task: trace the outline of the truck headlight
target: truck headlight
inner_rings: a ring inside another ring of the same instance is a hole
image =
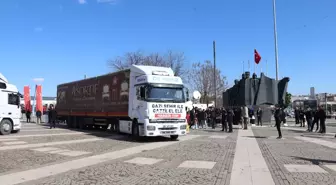
[[[187,126],[188,125],[181,125],[180,128],[180,130],[185,130]]]
[[[157,128],[154,126],[149,126],[151,125],[147,126],[147,130],[152,131],[153,131]]]

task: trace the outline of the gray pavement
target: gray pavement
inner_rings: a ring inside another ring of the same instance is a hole
[[[308,184],[329,185],[336,185],[336,139],[332,137],[332,133],[324,135],[306,132],[305,129],[291,125],[283,129],[283,140],[276,139],[277,133],[275,127],[250,127],[248,131],[235,128],[233,133],[225,133],[217,129],[205,129],[191,130],[187,136],[182,137],[177,141],[171,141],[167,138],[148,139],[141,141],[136,141],[128,135],[118,135],[105,131],[90,131],[70,130],[61,125],[56,129],[50,129],[46,126],[24,123],[22,132],[8,136],[0,136],[0,185],[16,184],[29,185],[71,185],[89,185],[93,184],[102,185],[145,185],[158,184],[167,185],[171,184],[180,185],[207,185],[211,184],[226,185],[282,185],[287,184],[304,185]],[[327,127],[328,133],[333,128]]]

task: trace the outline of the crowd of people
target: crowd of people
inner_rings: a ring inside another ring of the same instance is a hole
[[[50,125],[50,129],[55,128],[56,126],[57,114],[55,108],[53,104],[50,104],[47,112],[45,113],[48,114],[48,122]],[[37,124],[41,124],[42,120],[42,115],[43,115],[42,111],[38,110],[36,112],[36,122]],[[29,109],[25,111],[26,119],[27,119],[27,123],[30,123],[31,121],[31,113],[32,113],[30,109]]]
[[[307,124],[307,131],[312,133],[316,124],[316,128],[315,132],[318,132],[323,134],[326,133],[326,126],[325,122],[326,118],[326,114],[325,110],[321,107],[320,107],[316,110],[314,110],[310,108],[304,109],[300,108],[296,108],[294,112],[295,116],[295,122],[296,124],[300,124],[300,127],[305,127]]]
[[[221,123],[222,127],[222,131],[228,132],[232,132],[233,125],[241,125],[241,129],[247,129],[248,123],[255,124],[255,120],[257,120],[257,125],[262,126],[262,111],[259,107],[255,113],[253,109],[250,109],[246,106],[243,107],[235,107],[224,109],[226,108],[218,108],[210,107],[206,109],[202,109],[200,108],[194,107],[187,112],[187,120],[190,128],[195,129],[211,127],[211,128],[215,129],[217,123]]]
[[[248,124],[255,124],[258,126],[263,126],[263,111],[260,107],[256,110],[249,108],[246,105],[242,107],[235,107],[224,109],[226,108],[218,108],[210,107],[206,109],[202,109],[200,108],[194,107],[187,112],[187,120],[190,128],[193,129],[212,127],[214,130],[218,122],[222,124],[222,131],[228,132],[232,132],[232,125],[240,125],[242,129],[247,129]],[[277,128],[278,134],[278,139],[282,139],[281,127],[281,123],[286,124],[286,114],[284,110],[280,106],[276,106],[273,112],[273,114],[275,121],[275,125],[273,125]]]

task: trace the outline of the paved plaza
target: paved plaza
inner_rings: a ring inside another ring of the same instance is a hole
[[[275,127],[251,127],[247,130],[242,130],[235,128],[233,133],[224,133],[217,129],[205,129],[193,130],[186,136],[180,137],[178,141],[171,141],[167,138],[147,139],[143,141],[136,141],[127,135],[118,135],[105,131],[89,131],[69,130],[63,126],[53,129],[40,125],[23,123],[23,127],[20,133],[7,136],[0,136],[0,185],[7,185],[21,184],[28,185],[155,185],[268,185],[336,185],[336,141],[332,133],[328,133],[324,135],[306,132],[304,128],[290,126],[283,129],[283,139],[276,139],[277,133]],[[334,132],[328,126],[329,132]]]

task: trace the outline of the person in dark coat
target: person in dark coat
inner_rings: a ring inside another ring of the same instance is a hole
[[[195,110],[193,107],[191,111],[190,109],[190,129],[195,123],[195,119],[196,117]]]
[[[325,123],[326,117],[326,113],[324,109],[320,106],[318,112],[318,116],[320,123],[320,133],[324,134],[325,132],[326,134],[326,127]]]
[[[51,106],[50,115],[50,129],[51,129],[53,128],[51,127],[56,128],[56,124],[57,114],[56,109],[55,111],[54,106]]]
[[[37,124],[41,124],[42,120],[42,113],[39,109],[36,113],[36,115],[37,121],[36,119],[37,123]]]
[[[233,110],[231,109],[229,109],[227,113],[228,128],[229,129],[228,132],[232,132],[233,130],[232,131],[233,125],[233,123],[235,115]]]
[[[49,105],[48,112],[48,123],[52,123],[50,122],[51,118],[51,112],[50,114],[51,110],[51,105]]]
[[[295,109],[294,115],[295,113],[295,124],[300,124],[300,113],[297,107]]]
[[[31,119],[31,113],[30,109],[27,109],[26,114],[27,123],[30,123]]]
[[[226,108],[222,108],[221,117],[222,127],[222,131],[228,132],[227,131],[227,126],[228,128],[227,121],[227,113],[225,109]]]
[[[319,111],[315,110],[313,112],[313,120],[312,124],[311,131],[313,131],[315,123],[316,123],[317,128],[316,128],[315,132],[318,132],[319,128],[319,123],[318,112]]]
[[[216,109],[214,108],[212,109],[210,115],[211,113],[211,117],[212,125],[211,124],[213,130],[214,128],[215,130],[216,124]]]
[[[257,120],[258,118],[257,122],[258,120],[257,125],[260,126],[258,125],[262,126],[262,115],[263,113],[260,107],[259,107],[257,111]]]
[[[277,106],[275,111],[274,116],[276,124],[276,126],[278,133],[278,138],[276,139],[280,139],[282,138],[281,127],[281,122],[282,112],[280,108],[280,107]]]
[[[305,127],[305,117],[304,112],[300,107],[299,113],[300,123],[300,127]]]
[[[307,123],[308,127],[307,131],[310,132],[312,131],[312,124],[313,120],[312,122],[313,117],[312,112],[310,108],[309,107],[305,113]]]

